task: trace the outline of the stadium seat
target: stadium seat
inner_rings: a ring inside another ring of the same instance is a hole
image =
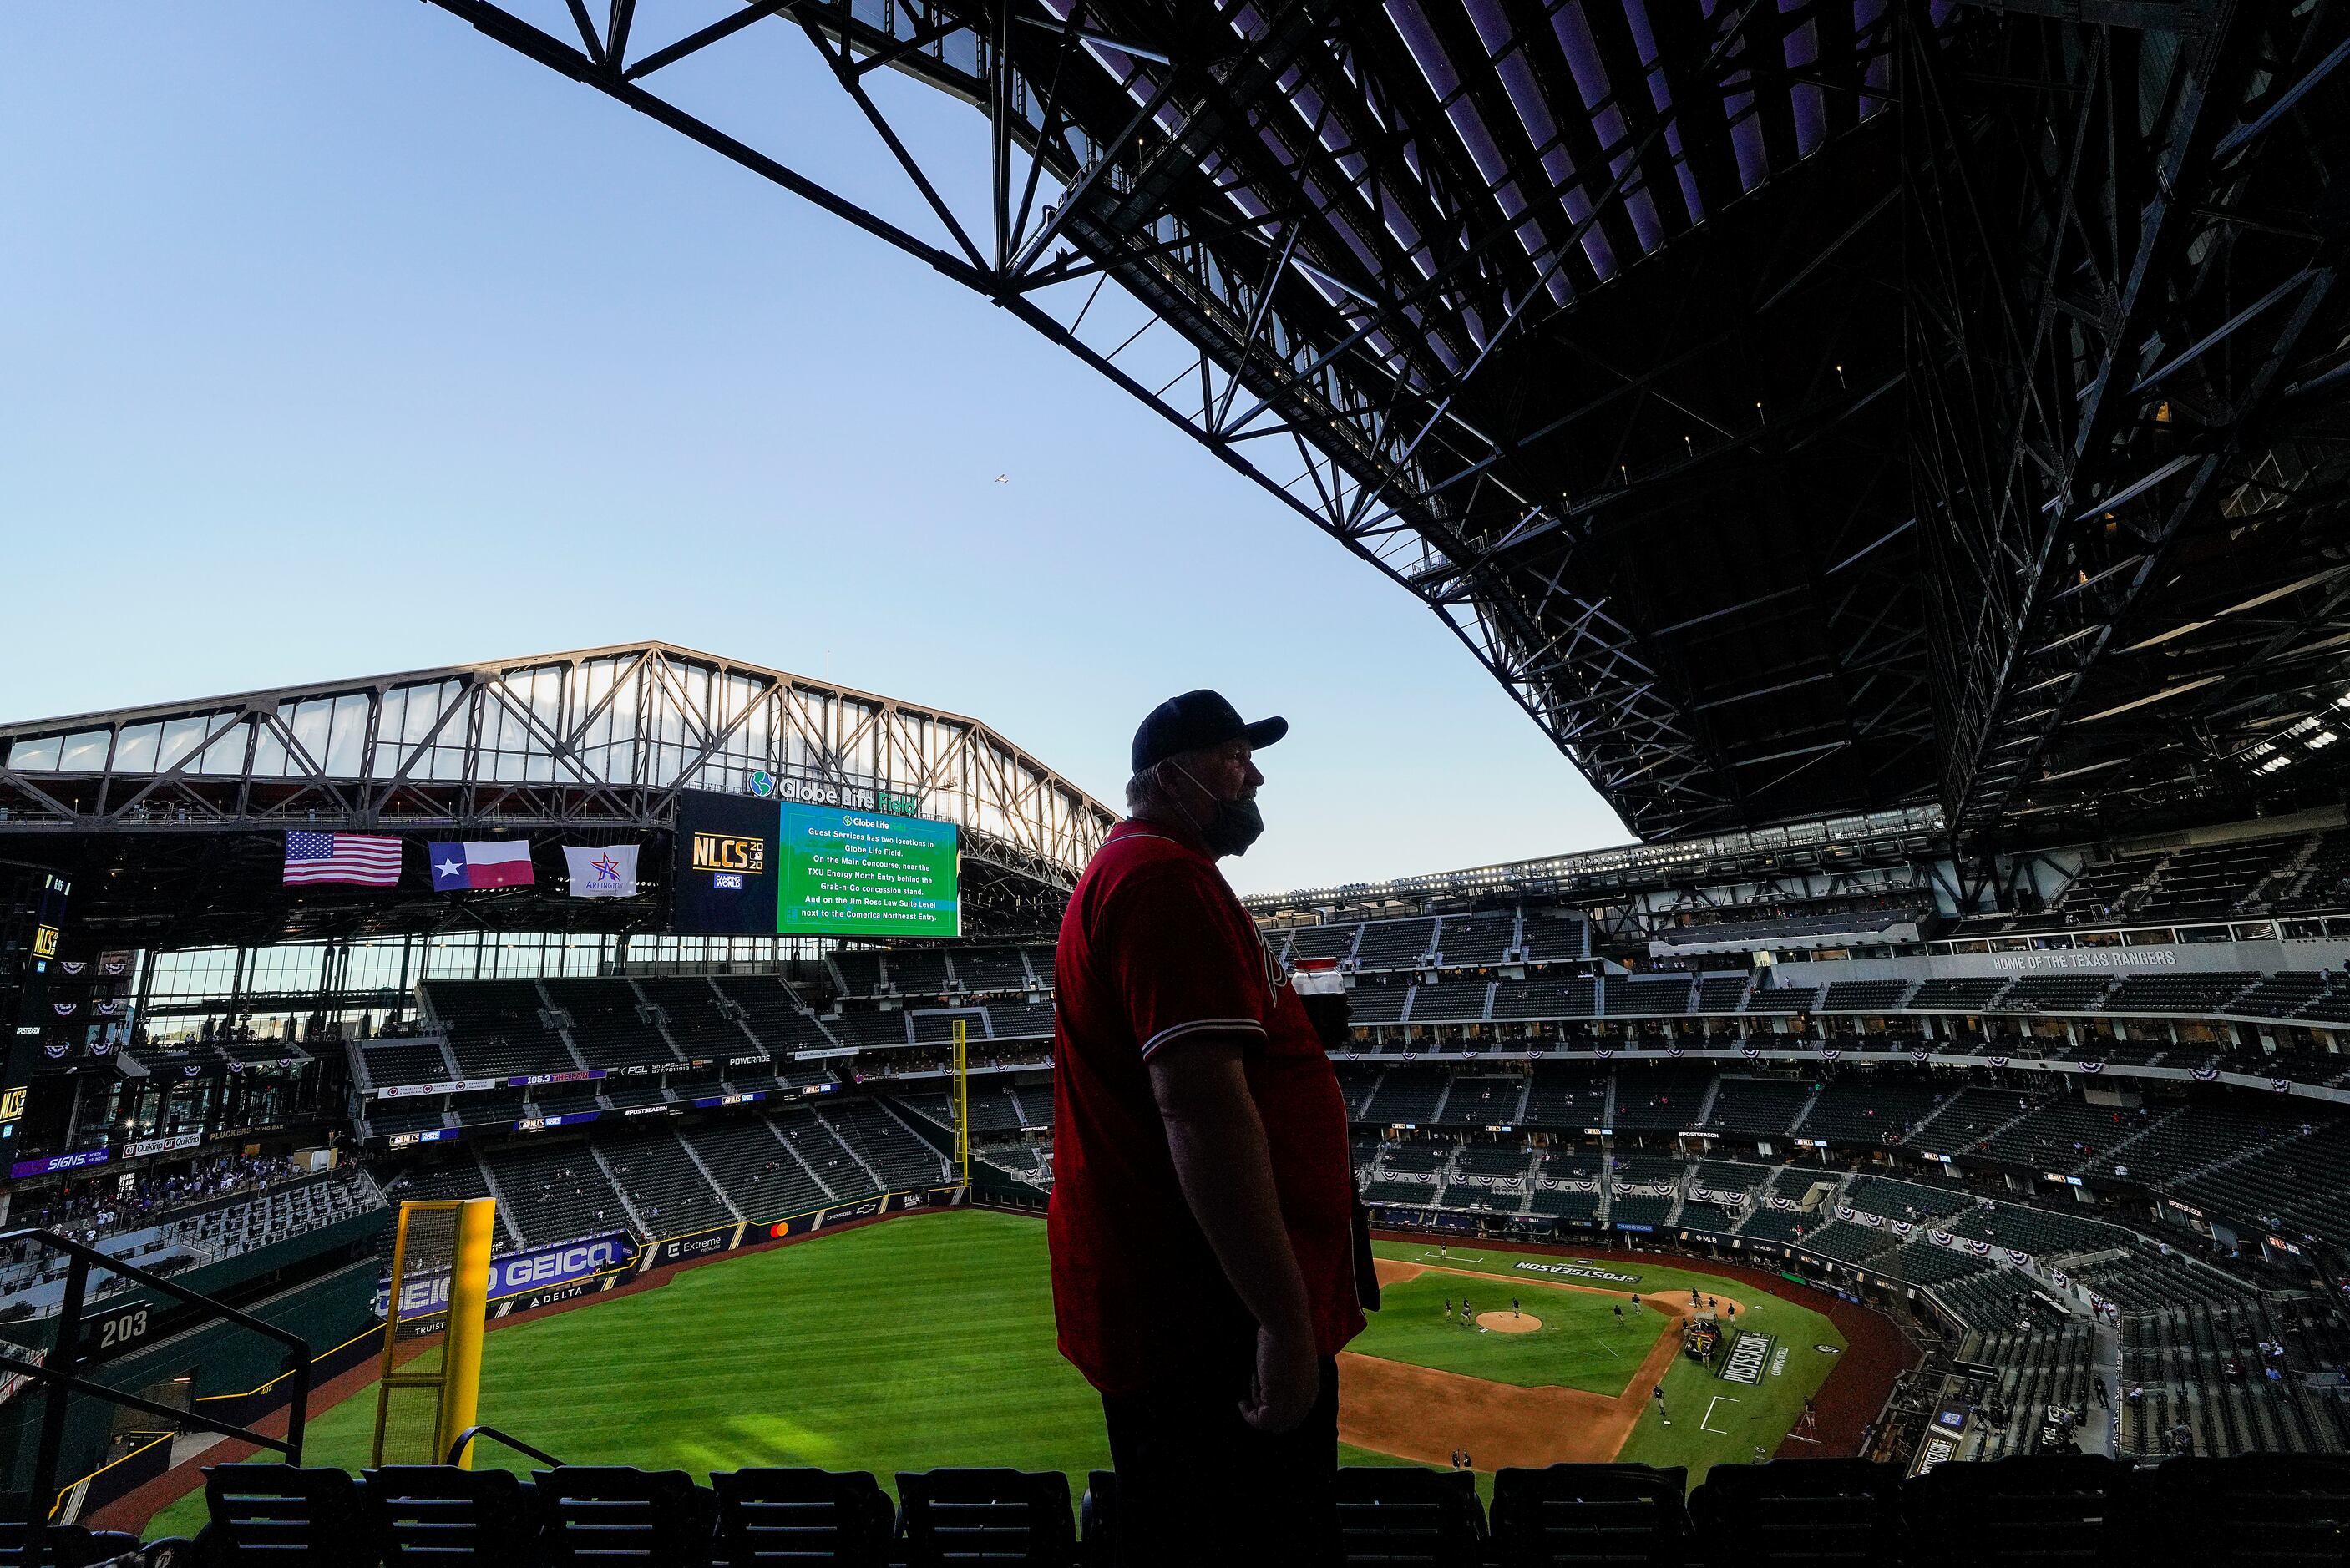
[[[1903,1506],[1915,1546],[1911,1556],[1918,1568],[1981,1568],[1985,1565],[2065,1564],[2072,1568],[2139,1562],[2138,1489],[2130,1468],[2095,1455],[2032,1455],[1991,1461],[1940,1464],[1904,1487]]]
[[[248,1568],[258,1563],[276,1568],[351,1568],[354,1543],[369,1537],[360,1481],[344,1470],[272,1464],[238,1464],[205,1468],[205,1494],[210,1521],[197,1538],[198,1558],[208,1568]]]
[[[1336,1479],[1336,1501],[1342,1562],[1347,1565],[1421,1565],[1425,1568],[1474,1568],[1481,1563],[1484,1523],[1472,1474],[1468,1471],[1368,1466],[1340,1468]]]
[[[714,1496],[681,1471],[646,1471],[631,1467],[566,1467],[535,1476],[546,1521],[541,1556],[545,1568],[610,1568],[622,1563],[642,1564],[646,1568],[707,1568],[717,1510]]]
[[[1749,1565],[1875,1564],[1901,1561],[1905,1547],[1898,1468],[1856,1459],[1815,1459],[1804,1461],[1715,1465],[1690,1499],[1689,1509],[1702,1558],[1718,1568],[1745,1568]]]
[[[1681,1568],[1690,1533],[1685,1503],[1687,1469],[1628,1464],[1556,1464],[1543,1469],[1504,1469],[1495,1473],[1492,1522],[1496,1561],[1505,1568],[1553,1568],[1556,1565],[1607,1563],[1621,1568]]]
[[[140,1550],[138,1537],[117,1532],[96,1532],[78,1525],[50,1525],[46,1532],[41,1561],[50,1568],[93,1568],[114,1562]],[[0,1565],[24,1563],[25,1522],[21,1494],[13,1494],[0,1509]],[[192,1555],[184,1541],[171,1543],[181,1550],[175,1562],[187,1563]]]
[[[755,1468],[711,1474],[718,1506],[718,1548],[714,1561],[723,1568],[753,1568],[756,1565],[831,1563],[879,1568],[887,1563],[896,1517],[895,1509],[869,1472],[838,1473],[803,1468]]]
[[[364,1471],[363,1503],[386,1568],[424,1563],[498,1565],[530,1562],[536,1554],[543,1523],[538,1493],[514,1474],[500,1470],[469,1470],[452,1466],[390,1466]]]
[[[949,1564],[985,1563],[1014,1568],[1070,1568],[1076,1552],[1067,1476],[1058,1471],[1033,1473],[1008,1469],[945,1469],[897,1475],[908,1568],[946,1568]]]
[[[2259,1563],[2279,1568],[2350,1563],[2350,1458],[2262,1454],[2219,1458],[2184,1458],[2167,1460],[2154,1472],[2152,1528],[2157,1539],[2178,1563],[2201,1564]]]
[[[1087,1490],[1079,1503],[1079,1522],[1082,1545],[1081,1558],[1087,1568],[1115,1568],[1118,1546],[1115,1470],[1090,1470]]]

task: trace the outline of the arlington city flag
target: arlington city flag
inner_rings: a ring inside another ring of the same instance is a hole
[[[637,895],[638,846],[632,844],[598,846],[563,846],[570,880],[569,894],[576,898],[629,898]]]

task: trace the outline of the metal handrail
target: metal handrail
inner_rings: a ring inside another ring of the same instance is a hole
[[[466,1449],[477,1437],[493,1438],[514,1449],[551,1466],[562,1468],[565,1462],[487,1424],[477,1424],[463,1430],[452,1443],[446,1457],[445,1464],[453,1467],[459,1464]]]
[[[85,1244],[39,1227],[0,1231],[0,1245],[22,1241],[65,1253],[68,1259],[67,1289],[55,1324],[55,1338],[46,1361],[31,1361],[0,1352],[0,1368],[42,1383],[47,1393],[28,1503],[23,1560],[28,1566],[41,1563],[46,1531],[57,1503],[57,1478],[69,1393],[78,1393],[282,1452],[290,1464],[300,1464],[312,1363],[308,1342],[298,1335]],[[93,1264],[109,1273],[132,1279],[237,1326],[277,1341],[288,1347],[289,1397],[286,1434],[284,1439],[90,1381],[79,1374],[111,1358],[84,1355],[81,1345],[83,1317]]]

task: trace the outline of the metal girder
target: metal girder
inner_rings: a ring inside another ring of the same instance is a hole
[[[966,865],[1016,898],[1018,884],[1065,895],[1116,817],[1107,808],[976,720],[665,645],[650,643],[253,692],[177,704],[0,725],[0,839],[39,859],[78,846],[104,860],[108,844],[142,846],[137,866],[118,860],[110,876],[155,874],[185,889],[219,868],[221,855],[252,860],[250,843],[291,829],[527,833],[580,842],[598,833],[665,834],[673,827],[681,789],[747,790],[754,774],[909,795],[924,815],[958,824]]]
[[[2274,7],[2188,0],[2166,12],[2159,47],[2118,18],[2005,19],[1956,30],[1950,48],[1906,54],[1903,108],[1918,192],[1910,221],[1911,372],[1922,401],[1912,436],[1918,505],[1929,540],[1943,798],[1956,832],[1975,839],[2047,814],[2069,819],[2232,800],[2310,784],[2334,764],[2295,755],[2261,774],[2251,750],[2325,708],[2349,674],[2325,585],[2342,535],[2341,387],[2324,382],[2345,329],[2336,281],[2350,209],[2341,180],[2345,101],[2334,65],[2350,46],[2350,20],[2340,6]]]
[[[1824,5],[1650,0],[1655,71],[1626,17],[1523,0],[1461,15],[1444,5],[1370,10],[1324,0],[1185,5],[1149,0],[1035,0],[855,6],[843,0],[758,0],[675,39],[574,13],[544,28],[488,0],[432,0],[492,38],[675,130],[925,262],[1069,350],[1430,605],[1640,835],[1655,836],[1914,796],[1873,750],[1853,779],[1812,794],[1784,779],[1760,795],[1739,777],[1770,746],[1720,734],[1697,713],[1692,688],[1583,542],[1641,514],[1625,440],[1644,411],[1688,412],[1649,386],[1613,405],[1604,430],[1541,407],[1554,383],[1638,382],[1648,368],[1546,376],[1578,307],[1769,181],[1788,182],[1825,143],[1887,107],[1893,9],[1866,27]],[[912,189],[937,235],[922,236],[657,91],[681,60],[768,35],[810,45]],[[977,107],[989,140],[984,188],[972,193],[924,164],[863,83],[877,67],[909,73]],[[1696,421],[1712,451],[1775,462],[1898,383],[1879,373],[1864,387],[1789,402],[1768,435],[1709,411]],[[1838,677],[1858,687],[1874,674],[1863,618],[1833,635],[1862,649]],[[1640,452],[1645,485],[1671,476]],[[1850,524],[1873,534],[1892,519],[1872,514]],[[1884,711],[1899,681],[1869,689]]]

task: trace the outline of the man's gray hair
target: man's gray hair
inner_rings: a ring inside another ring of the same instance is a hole
[[[1162,816],[1178,813],[1183,808],[1173,792],[1180,759],[1168,757],[1130,776],[1126,785],[1125,795],[1128,815],[1132,817]]]

